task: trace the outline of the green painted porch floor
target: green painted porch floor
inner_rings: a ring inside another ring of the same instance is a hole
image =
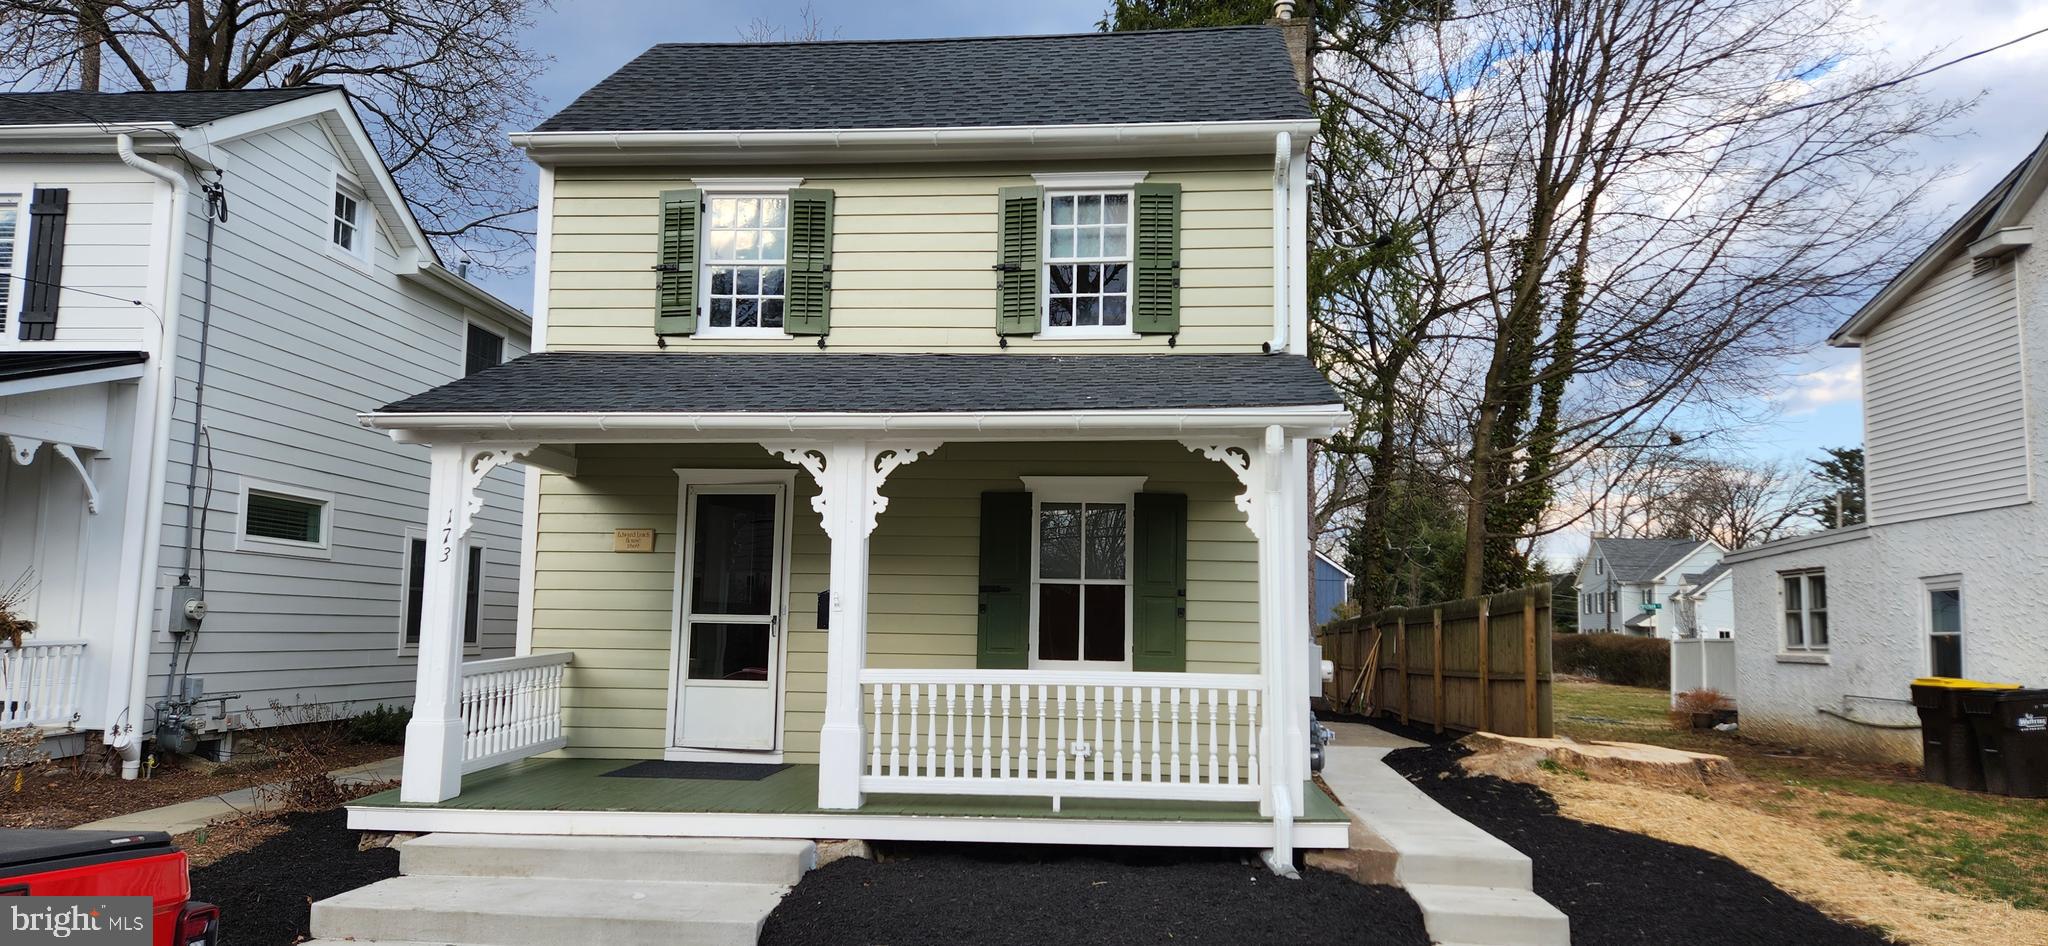
[[[632,812],[839,815],[910,815],[948,817],[1034,817],[1094,820],[1232,822],[1264,820],[1252,803],[1063,798],[1062,811],[1053,812],[1049,798],[870,794],[857,812],[821,809],[816,806],[818,769],[816,765],[796,765],[757,781],[601,777],[606,773],[633,763],[629,759],[529,759],[465,776],[460,796],[435,804],[402,804],[395,788],[353,801],[352,806],[521,811],[628,811]],[[1348,818],[1329,796],[1311,782],[1302,821],[1344,821]]]

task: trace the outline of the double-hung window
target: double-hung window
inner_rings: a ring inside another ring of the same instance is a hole
[[[703,337],[728,336],[782,336],[784,327],[784,308],[786,299],[788,195],[784,194],[710,194],[705,201],[703,320],[696,333]]]
[[[1929,664],[1931,675],[1939,677],[1963,677],[1962,640],[1963,628],[1960,579],[1955,577],[1926,579],[1927,611],[1926,619],[1929,637]]]
[[[335,254],[361,266],[367,266],[370,259],[370,244],[374,230],[363,192],[337,174],[333,185],[330,226],[330,248]]]
[[[1826,578],[1823,570],[1781,573],[1785,637],[1786,651],[1826,651],[1829,645]]]
[[[1127,670],[1131,665],[1131,525],[1134,497],[1142,478],[1026,477],[1036,502],[1032,596],[1034,615],[1032,665]]]
[[[17,260],[23,229],[21,225],[22,195],[15,193],[0,193],[0,333],[4,333],[12,314],[14,301],[18,296],[16,289]]]
[[[417,647],[421,636],[424,583],[428,552],[426,538],[409,536],[405,558],[406,580],[402,643],[405,648]],[[466,646],[473,647],[479,642],[481,589],[484,572],[485,548],[479,544],[469,543],[465,547],[462,577],[463,597],[463,640]]]
[[[1130,335],[1132,246],[1131,192],[1127,190],[1049,192],[1046,199],[1046,334],[1050,336]]]

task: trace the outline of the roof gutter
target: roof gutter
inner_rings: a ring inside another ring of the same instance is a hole
[[[427,253],[422,253],[415,272],[406,275],[417,278],[455,301],[486,310],[515,327],[527,332],[531,332],[531,319],[528,314],[436,262],[426,259]]]
[[[778,130],[523,132],[510,135],[511,143],[531,153],[572,150],[627,151],[677,149],[741,151],[759,149],[853,149],[887,147],[927,147],[938,150],[951,146],[996,145],[1086,145],[1218,141],[1265,141],[1278,132],[1311,136],[1319,126],[1313,119],[1266,121],[1183,122],[1070,125],[976,126]]]
[[[359,415],[359,422],[370,428],[418,435],[397,439],[432,440],[435,432],[459,432],[476,435],[498,432],[513,436],[558,432],[589,432],[661,434],[730,432],[782,435],[824,435],[859,432],[949,432],[967,435],[1147,430],[1171,435],[1280,426],[1296,436],[1327,437],[1349,422],[1342,404],[1292,407],[1186,410],[864,413],[789,412],[444,412],[436,413],[372,412]]]

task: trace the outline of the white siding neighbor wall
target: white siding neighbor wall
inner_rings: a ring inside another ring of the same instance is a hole
[[[402,645],[405,548],[425,520],[427,453],[360,426],[355,415],[458,377],[463,371],[467,318],[505,337],[506,359],[526,353],[526,338],[396,276],[388,231],[378,226],[369,270],[329,249],[334,169],[341,164],[322,129],[309,121],[214,148],[213,159],[225,167],[232,217],[217,227],[205,418],[198,485],[205,554],[194,553],[193,580],[204,578],[210,609],[188,667],[215,694],[240,694],[226,705],[236,725],[268,721],[270,707],[323,704],[357,713],[378,703],[409,704],[416,660]],[[200,322],[204,220],[195,197],[188,240],[178,389],[165,500],[157,618],[147,700],[154,703],[166,690],[170,646],[163,610],[181,567]],[[470,658],[508,656],[514,645],[523,469],[500,468],[481,487],[487,500],[472,537],[484,547],[480,640]],[[238,514],[244,488],[253,482],[331,497],[328,550],[314,554],[238,549]]]
[[[132,301],[156,299],[162,250],[153,248],[162,189],[155,180],[106,157],[0,161],[0,194],[19,195],[21,210],[14,272],[19,275],[25,271],[30,204],[34,188],[64,188],[69,190],[63,282],[67,289],[59,295],[59,320],[54,348],[144,350],[157,331],[157,313]],[[0,352],[20,349],[16,318],[25,292],[19,280],[14,279],[5,316],[6,330],[0,333]]]
[[[1870,334],[1863,347],[1868,505],[1871,522],[1888,523],[1986,509],[2023,502],[2029,498],[2028,451],[2020,333],[2013,262],[1979,263],[1963,257],[1947,265]]]

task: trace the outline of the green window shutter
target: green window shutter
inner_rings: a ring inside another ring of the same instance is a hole
[[[1029,335],[1039,332],[1041,297],[1041,247],[1043,188],[1036,186],[1002,187],[999,192],[998,303],[998,334],[1003,335]]]
[[[1170,334],[1179,332],[1179,222],[1181,189],[1178,183],[1140,183],[1134,187],[1134,220],[1133,329],[1140,334]]]
[[[1133,668],[1137,671],[1180,672],[1186,670],[1187,504],[1185,495],[1165,493],[1139,493],[1135,498],[1133,533]]]
[[[828,189],[793,189],[789,196],[787,243],[788,264],[784,316],[784,330],[791,335],[824,335],[828,333],[833,231],[834,192]]]
[[[702,192],[698,189],[662,191],[657,279],[657,314],[655,331],[657,335],[687,335],[693,333],[697,324],[700,259],[700,213]]]
[[[1021,491],[992,491],[981,494],[977,668],[987,669],[1024,669],[1028,667],[1030,630],[1030,544],[1033,535],[1031,494]]]

